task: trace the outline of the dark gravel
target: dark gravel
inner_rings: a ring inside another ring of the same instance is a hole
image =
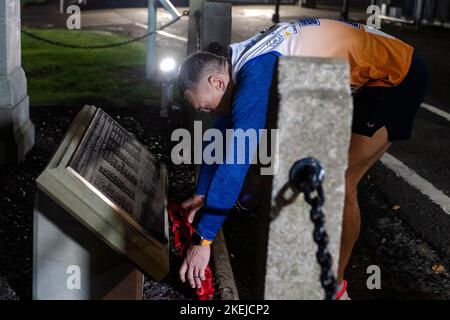
[[[16,293],[12,290],[7,281],[5,278],[0,278],[0,300],[16,300],[18,299]]]
[[[411,207],[403,203],[397,211],[392,208],[397,204],[396,197],[387,193],[389,184],[400,185],[399,178],[382,165],[378,163],[365,177],[359,186],[359,198],[362,220],[362,225],[360,238],[356,244],[346,274],[349,285],[348,289],[350,297],[355,300],[380,299],[398,300],[421,299],[434,299],[445,300],[450,299],[450,289],[449,258],[438,249],[434,248],[412,229],[403,218],[405,208]],[[248,214],[233,215],[225,224],[225,232],[232,265],[239,293],[240,299],[253,299],[262,297],[259,290],[262,278],[256,275],[255,262],[261,257],[256,249],[261,238],[260,212],[257,210]],[[365,284],[369,276],[366,269],[371,265],[376,265],[380,267],[381,273],[381,290],[369,290]],[[417,191],[403,190],[410,196],[414,196]],[[286,263],[289,263],[290,257],[286,257]],[[422,210],[415,206],[412,210]]]
[[[406,202],[398,196],[389,192],[388,185],[393,184],[400,188],[402,181],[379,162],[366,176],[359,187],[359,195],[362,214],[362,224],[361,237],[356,246],[348,268],[349,292],[354,299],[432,299],[445,300],[450,299],[450,276],[448,266],[449,257],[438,247],[434,247],[412,228],[405,218],[406,210],[415,210],[419,213],[424,211],[431,211],[431,206],[422,207],[414,204],[415,198],[421,199],[421,194],[410,186],[402,186],[411,190],[403,190],[410,198]],[[381,290],[367,290],[366,281],[368,277],[366,270],[369,265],[378,265],[381,270]],[[397,205],[401,205],[397,211],[392,209]]]
[[[80,107],[37,107],[31,108],[31,118],[36,127],[36,143],[23,162],[17,165],[0,165],[0,299],[31,299],[32,281],[32,214],[34,195],[36,190],[35,179],[44,169],[57,147],[68,127],[80,109]],[[138,108],[104,108],[108,113],[161,160],[168,165],[169,179],[169,197],[177,201],[183,200],[193,192],[194,168],[186,165],[172,166],[168,161],[171,149],[169,132],[172,127],[183,125],[182,117],[175,121],[169,121],[159,117],[159,108],[150,109]],[[160,283],[145,279],[144,299],[193,299],[193,291],[179,282],[177,275],[180,262],[176,252],[170,251],[171,269],[169,275]]]

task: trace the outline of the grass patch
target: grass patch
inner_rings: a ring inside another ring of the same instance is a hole
[[[31,104],[35,105],[50,104],[72,104],[106,102],[115,106],[126,106],[132,103],[138,103],[149,104],[159,98],[159,83],[145,79],[146,44],[142,42],[138,42],[115,48],[90,50],[65,48],[44,43],[24,35],[22,35],[22,63],[28,79],[28,88]],[[47,38],[74,44],[86,45],[91,44],[108,44],[123,41],[124,37],[108,33],[91,31],[74,31],[54,29],[29,31]],[[177,60],[181,61],[182,57],[172,54]],[[159,57],[163,52],[158,52]]]

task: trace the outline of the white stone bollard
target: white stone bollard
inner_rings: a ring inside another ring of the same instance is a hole
[[[293,201],[282,205],[277,201],[284,192],[289,193],[285,188],[288,181],[290,168],[297,160],[307,157],[314,157],[320,161],[325,170],[324,190],[325,198],[324,210],[326,222],[325,226],[329,237],[329,249],[333,258],[333,271],[336,276],[339,254],[345,191],[345,172],[347,165],[352,119],[352,101],[349,82],[349,66],[344,60],[300,57],[282,57],[279,64],[278,89],[281,99],[279,105],[277,126],[279,130],[279,171],[273,176],[272,187],[271,221],[269,229],[267,259],[264,295],[265,299],[324,299],[324,292],[320,283],[320,267],[316,260],[317,245],[313,241],[313,224],[310,220],[310,206],[305,203],[302,193]]]
[[[21,65],[21,34],[20,1],[14,0],[0,0],[0,163],[21,161],[34,144],[34,126],[29,118],[29,98],[27,94],[27,83],[24,71]]]

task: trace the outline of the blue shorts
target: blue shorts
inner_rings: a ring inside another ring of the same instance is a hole
[[[370,137],[380,128],[386,127],[389,141],[404,140],[410,139],[416,114],[425,97],[427,85],[427,71],[424,62],[413,52],[411,66],[406,76],[400,84],[394,87],[364,87],[354,94],[354,104],[352,128],[352,132],[358,134]]]

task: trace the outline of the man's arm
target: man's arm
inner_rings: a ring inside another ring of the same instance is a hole
[[[246,63],[239,73],[237,79],[238,84],[233,101],[232,115],[232,130],[241,129],[244,131],[251,129],[256,130],[258,142],[259,138],[259,130],[265,127],[270,91],[271,86],[277,59],[277,55],[269,53],[258,57]],[[243,150],[239,150],[237,144],[234,142],[234,160],[232,164],[226,163],[218,165],[212,178],[207,191],[204,209],[196,228],[196,232],[201,236],[207,240],[213,240],[221,226],[228,216],[229,211],[237,200],[240,193],[251,161],[257,148],[257,145],[250,145]],[[238,152],[245,152],[245,164],[240,164],[236,163],[236,159],[241,156]],[[227,145],[227,160],[230,151]]]
[[[210,164],[202,163],[200,170],[196,193],[198,195],[206,195],[211,181],[218,166],[217,163]],[[223,136],[225,136],[225,130],[231,126],[231,120],[230,116],[219,116],[216,120],[213,127],[221,131]],[[212,143],[214,142],[209,142]],[[205,145],[203,148],[204,149]]]

